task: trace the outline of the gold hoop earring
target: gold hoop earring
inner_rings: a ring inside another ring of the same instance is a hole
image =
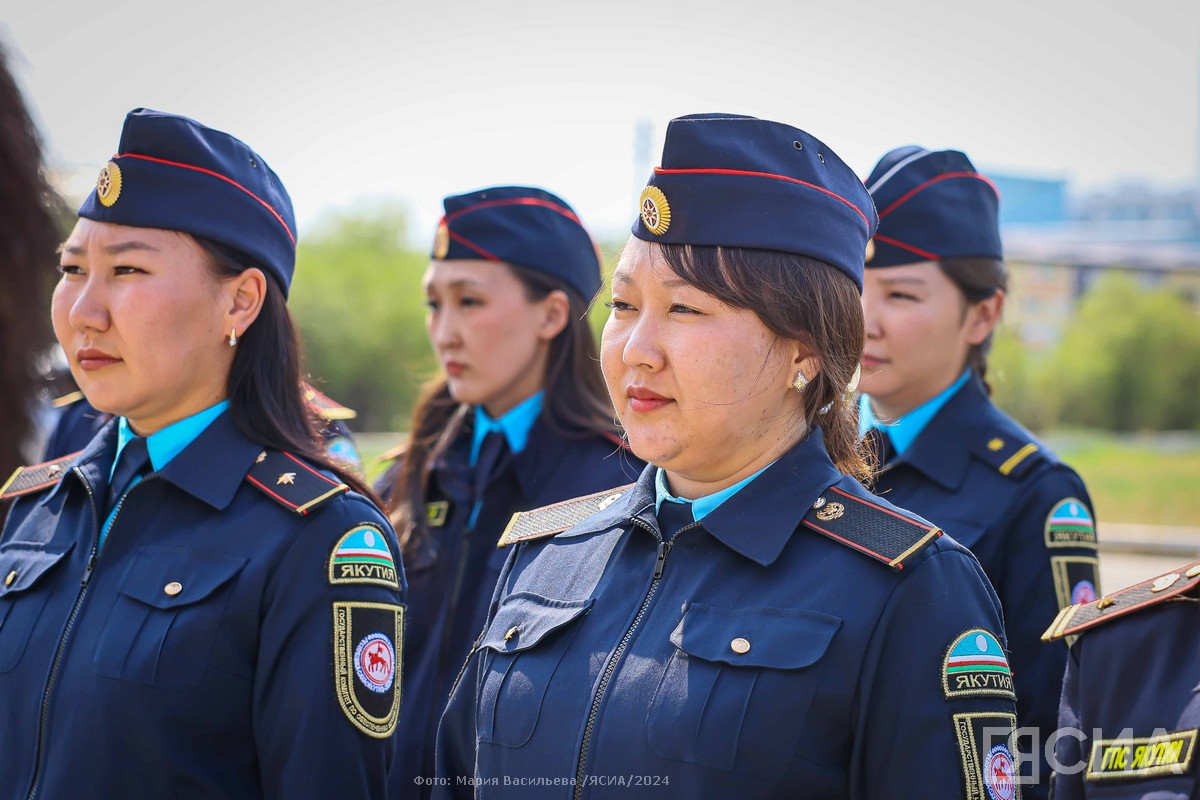
[[[228,346],[232,348],[236,346],[238,342],[238,338],[236,332],[236,328],[233,328],[227,339]]]

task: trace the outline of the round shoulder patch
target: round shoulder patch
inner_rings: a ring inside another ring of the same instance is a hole
[[[992,747],[986,755],[983,764],[983,772],[984,784],[991,800],[1014,800],[1016,793],[1016,771],[1013,756],[1006,744],[1001,743]]]
[[[364,522],[353,527],[340,538],[330,554],[328,576],[330,584],[378,584],[398,589],[398,576],[395,561],[382,528],[374,523]]]
[[[948,648],[943,664],[942,683],[946,698],[968,696],[999,696],[1015,699],[1011,670],[1004,651],[996,637],[985,629],[977,628],[966,631],[955,638]]]
[[[1047,517],[1045,524],[1045,543],[1047,547],[1095,547],[1097,543],[1094,520],[1086,504],[1074,497],[1068,497],[1055,504]]]

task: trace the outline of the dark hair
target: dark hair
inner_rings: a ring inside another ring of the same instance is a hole
[[[238,430],[246,437],[266,447],[290,452],[334,473],[354,490],[379,504],[374,493],[362,480],[325,454],[318,432],[321,423],[305,400],[302,382],[302,353],[296,330],[281,287],[271,273],[264,270],[267,286],[263,306],[255,322],[240,336],[227,384],[231,416]],[[220,243],[200,237],[193,237],[208,255],[213,272],[220,278],[235,277],[255,264],[243,253]]]
[[[545,273],[506,263],[523,286],[526,299],[531,303],[540,301],[556,290],[564,291],[569,301],[568,324],[550,343],[546,372],[542,385],[545,395],[541,418],[552,431],[566,438],[584,438],[599,434],[617,439],[618,429],[599,367],[596,340],[587,319],[587,301],[562,281]],[[410,436],[402,456],[403,460],[388,494],[390,515],[405,555],[416,556],[429,542],[423,513],[427,488],[433,465],[460,433],[471,407],[455,400],[451,395],[445,378],[440,376],[426,385],[419,397],[411,419]]]
[[[50,187],[44,174],[40,139],[9,66],[5,47],[0,41],[0,179],[4,184],[0,196],[0,260],[5,278],[4,290],[0,294],[0,421],[0,481],[25,461],[22,448],[34,437],[33,405],[39,385],[37,362],[53,339],[50,325],[49,296],[55,274],[50,268],[62,234],[55,215],[62,211],[61,202]]]
[[[658,244],[665,262],[677,276],[732,307],[752,311],[778,338],[801,343],[818,358],[821,368],[802,394],[803,417],[807,428],[822,427],[827,451],[838,469],[865,482],[871,477],[871,468],[857,431],[857,408],[847,395],[847,387],[861,361],[864,343],[864,323],[859,291],[851,279],[841,271],[820,260],[794,254],[754,249],[676,244]]]
[[[937,262],[941,270],[961,291],[968,305],[972,305],[995,295],[998,290],[1008,291],[1008,272],[1004,261],[998,258],[944,258]],[[994,330],[980,344],[972,346],[968,352],[965,367],[971,368],[979,377],[990,396],[991,388],[986,378],[987,358],[993,344]]]

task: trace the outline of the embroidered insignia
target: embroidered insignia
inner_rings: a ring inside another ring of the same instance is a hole
[[[1020,797],[1017,760],[1014,756],[1015,715],[1000,713],[963,713],[953,715],[953,719],[964,776],[967,800],[1016,800]]]
[[[975,628],[964,632],[955,639],[947,650],[943,663],[942,684],[946,698],[969,696],[1000,696],[1015,700],[1011,670],[1003,650],[995,636],[983,628]]]
[[[333,665],[336,695],[340,706],[352,724],[362,732],[374,738],[386,738],[394,733],[401,706],[403,606],[368,602],[334,602],[333,607]]]
[[[1068,497],[1056,504],[1047,517],[1045,524],[1045,543],[1048,548],[1063,547],[1096,547],[1097,541],[1094,521],[1088,507],[1080,499]]]
[[[1181,775],[1191,770],[1198,730],[1192,729],[1144,738],[1100,739],[1094,741],[1087,766],[1085,780],[1094,782],[1117,779],[1151,777],[1162,775]]]
[[[845,512],[845,507],[842,503],[833,502],[825,505],[816,513],[817,519],[824,521],[831,521],[839,519]]]
[[[873,496],[869,499],[855,495],[836,487],[830,487],[815,502],[802,521],[805,526],[884,563],[894,570],[901,570],[906,562],[942,535],[942,531],[916,516],[895,508],[884,505]]]
[[[988,442],[987,446],[989,450],[994,452],[998,451],[1003,448],[1004,444],[1003,439],[997,437],[992,439]]]
[[[1091,602],[1085,602],[1064,607],[1041,637],[1045,642],[1078,634],[1101,624],[1107,620],[1115,619],[1138,610],[1166,601],[1195,589],[1200,583],[1200,562],[1195,562],[1182,568],[1120,590]],[[1093,558],[1086,566],[1094,572],[1096,568]],[[1056,570],[1056,589],[1059,578]],[[1162,587],[1155,592],[1155,585]],[[1170,578],[1170,586],[1165,585]]]
[[[663,235],[668,229],[671,222],[671,213],[669,204],[665,195],[657,186],[648,186],[642,191],[639,201],[641,219],[649,232],[655,235]]]
[[[55,460],[36,465],[19,467],[0,487],[0,501],[20,496],[51,487],[60,481],[66,473],[67,468],[82,451],[79,451]]]
[[[120,195],[123,182],[122,173],[119,167],[115,162],[110,160],[101,170],[97,179],[96,189],[98,201],[105,207],[112,207],[117,201]]]
[[[450,242],[449,230],[446,222],[443,219],[436,228],[432,253],[434,259],[443,259],[448,254]]]
[[[875,256],[876,250],[874,239],[873,238],[868,240],[866,246],[864,263],[870,263]]]
[[[1057,597],[1060,609],[1076,603],[1084,603],[1094,601],[1098,596],[1099,577],[1098,558],[1089,556],[1052,556],[1050,562]]]
[[[382,528],[372,523],[361,523],[343,535],[332,550],[328,567],[328,577],[330,584],[379,584],[395,589],[399,589],[396,565]]]
[[[426,503],[426,522],[428,527],[440,527],[444,525],[448,515],[449,505],[448,501],[437,501]]]
[[[306,462],[287,452],[271,450],[260,454],[246,476],[246,480],[275,501],[298,514],[304,515],[337,496],[350,490],[348,486],[318,471]],[[292,475],[291,480],[282,480],[285,475]]]
[[[513,515],[496,546],[500,548],[519,542],[547,537],[567,530],[615,502],[612,495],[623,496],[633,484],[561,502]],[[606,501],[606,505],[602,508],[600,504]]]

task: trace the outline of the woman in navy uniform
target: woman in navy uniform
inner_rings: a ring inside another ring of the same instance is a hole
[[[379,488],[392,502],[392,519],[399,533],[410,580],[410,614],[406,634],[405,724],[399,735],[400,757],[392,781],[393,797],[427,795],[437,724],[452,684],[484,622],[489,601],[506,554],[495,546],[512,514],[632,481],[644,466],[622,446],[599,370],[595,337],[587,321],[587,305],[602,285],[597,247],[569,205],[551,192],[529,187],[495,187],[446,198],[424,282],[428,305],[427,332],[444,372],[425,392],[413,415],[411,440]]]
[[[302,397],[298,345],[285,300],[294,269],[295,224],[287,192],[263,159],[237,139],[178,116],[138,108],[127,116],[119,147],[79,211],[80,219],[64,245],[52,309],[53,325],[77,382],[97,409],[115,415],[80,453],[16,472],[0,493],[16,499],[0,542],[0,757],[6,797],[250,797],[309,798],[382,796],[393,751],[399,699],[404,582],[397,542],[387,521],[350,476],[319,453]]]
[[[511,549],[485,627],[441,721],[436,796],[595,798],[628,796],[786,798],[1013,798],[1013,702],[998,603],[974,556],[922,519],[867,493],[850,397],[862,348],[860,293],[864,248],[875,227],[875,212],[863,185],[826,145],[795,127],[748,117],[712,114],[675,119],[613,279],[611,311],[602,340],[602,371],[633,451],[650,462],[635,484],[517,516],[504,538]]]
[[[1200,561],[1098,599],[1064,609],[1045,633],[1046,639],[1071,641],[1054,746],[1052,797],[1056,800],[1194,800],[1200,797],[1196,749],[1200,725],[1200,660],[1196,656],[1196,643],[1200,633]]]
[[[978,557],[1002,601],[1018,700],[1018,725],[1041,732],[1022,731],[1021,745],[1038,753],[1035,781],[1025,787],[1026,797],[1046,797],[1048,777],[1044,744],[1054,724],[1067,647],[1040,642],[1040,633],[1061,607],[1096,597],[1098,581],[1095,527],[1090,498],[1080,476],[989,400],[987,357],[1004,304],[1007,280],[998,227],[998,195],[994,185],[959,151],[934,152],[911,146],[890,151],[866,179],[881,219],[866,264],[863,304],[867,338],[863,360],[860,430],[875,442],[883,464],[873,489],[890,501],[913,510],[940,526]]]

